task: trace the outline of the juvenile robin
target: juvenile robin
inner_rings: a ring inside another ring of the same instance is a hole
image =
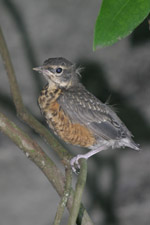
[[[75,157],[71,159],[71,165],[74,172],[76,167],[80,168],[78,160],[81,158],[87,159],[93,155],[103,150],[110,148],[128,147],[138,151],[139,149],[138,145],[132,140],[132,135],[124,124],[110,107],[102,102],[89,92],[86,89],[81,83],[79,78],[80,78],[79,68],[65,58],[60,57],[58,58],[50,58],[45,61],[41,67],[32,68],[42,74],[46,79],[48,83],[41,92],[38,102],[42,113],[46,119],[47,123],[54,133],[67,143],[78,146],[89,148],[89,152],[85,154],[79,154]]]

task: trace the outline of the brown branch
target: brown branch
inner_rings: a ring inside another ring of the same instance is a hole
[[[65,179],[64,177],[51,159],[44,152],[38,144],[25,133],[20,129],[12,122],[5,116],[1,113],[0,114],[0,130],[6,135],[24,152],[26,156],[34,162],[42,171],[57,191],[59,195],[63,195],[62,194],[64,190],[64,185]]]
[[[29,126],[41,135],[51,147],[52,149],[56,151],[61,160],[63,160],[63,162],[66,166],[68,163],[68,159],[72,158],[71,157],[71,156],[68,152],[54,137],[46,128],[29,113],[26,109],[23,103],[19,88],[17,82],[14,71],[9,54],[1,29],[0,30],[0,51],[7,73],[9,81],[10,88],[12,96],[16,109],[18,116]]]
[[[70,195],[71,191],[72,183],[71,184],[72,180],[72,172],[71,167],[67,167],[69,168],[66,168],[66,179],[65,190],[61,199],[58,207],[57,210],[55,218],[53,225],[59,225],[61,221],[64,211]]]
[[[75,192],[73,201],[73,205],[71,211],[68,223],[68,225],[72,225],[75,224],[78,216],[79,211],[82,198],[82,196],[84,188],[86,182],[87,174],[87,163],[85,159],[81,159],[80,162],[81,168],[78,180],[77,180]]]
[[[19,128],[5,116],[3,115],[5,114],[0,113],[0,131],[4,133],[6,135],[18,146],[20,150],[24,152],[27,157],[31,160],[40,168],[47,178],[51,183],[59,195],[62,196],[64,195],[65,179],[65,178],[55,164],[44,152],[38,144]],[[82,218],[79,220],[83,221],[79,224],[84,225],[93,225],[92,221],[91,220],[83,206],[81,206],[81,209],[79,215]],[[74,192],[71,188],[71,192],[67,203],[67,207],[70,212],[73,204],[73,202]]]
[[[27,157],[29,157],[43,172],[48,179],[52,184],[60,196],[63,196],[64,192],[65,180],[59,169],[55,165],[51,159],[47,157],[47,156],[42,150],[39,145],[35,142],[26,134],[17,127],[14,123],[10,121],[2,114],[0,114],[0,127],[1,131],[11,138],[12,141],[22,150],[23,150]],[[32,116],[26,109],[23,103],[19,88],[17,82],[12,64],[9,55],[8,51],[1,29],[0,30],[0,51],[7,73],[10,87],[13,99],[16,109],[18,116],[45,139],[52,148],[56,151],[63,163],[67,166],[70,160],[71,156],[66,149],[62,147],[60,143],[51,135],[49,131]],[[78,219],[81,225],[91,225],[93,224],[91,220],[83,206],[81,204]],[[67,207],[70,212],[72,205],[74,193],[71,189],[71,193],[67,203]]]

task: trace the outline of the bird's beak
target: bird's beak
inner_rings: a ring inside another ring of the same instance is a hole
[[[41,67],[36,67],[32,69],[39,72],[42,72],[43,68],[42,65]]]

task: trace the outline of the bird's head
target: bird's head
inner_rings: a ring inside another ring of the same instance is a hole
[[[79,80],[79,70],[75,67],[76,66],[66,59],[61,57],[57,57],[59,58],[50,58],[44,61],[43,65],[39,67],[33,68],[33,70],[37,71],[43,75],[51,86],[51,82],[52,83],[58,87],[63,88],[67,88],[73,86],[77,84]]]

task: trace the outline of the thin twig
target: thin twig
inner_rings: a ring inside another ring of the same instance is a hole
[[[27,60],[28,63],[31,68],[36,65],[37,65],[37,56],[34,52],[32,41],[31,41],[29,33],[26,24],[25,26],[24,18],[20,9],[16,3],[14,1],[10,0],[3,0],[3,3],[7,9],[14,23],[15,23],[21,37],[22,41],[22,45],[23,45]],[[39,91],[39,89],[41,86],[41,77],[39,76],[37,76],[35,80],[34,78],[36,89],[36,91]],[[34,74],[34,71],[33,72]]]
[[[68,223],[68,225],[75,225],[76,223],[76,222],[78,215],[80,207],[82,196],[84,188],[86,182],[87,174],[87,163],[85,159],[82,159],[80,160],[81,164],[80,162],[81,168],[80,173],[77,181],[74,197],[73,201],[73,205],[71,211]]]
[[[66,168],[66,181],[64,193],[61,199],[58,207],[57,210],[55,218],[53,225],[59,225],[61,221],[66,205],[71,192],[71,186],[72,176],[72,172],[71,167],[67,167],[69,168]]]
[[[0,114],[0,131],[4,133],[6,135],[18,146],[20,150],[24,152],[26,156],[30,159],[40,168],[47,178],[51,183],[57,192],[61,197],[64,193],[65,179],[61,172],[60,171],[56,166],[52,160],[48,157],[36,142],[32,139],[5,116],[1,113]],[[81,208],[80,213],[82,216],[82,221],[81,225],[94,225],[82,204],[82,210]],[[74,191],[71,188],[71,192],[67,203],[67,207],[70,212],[71,210],[73,202]]]
[[[14,123],[9,120],[2,114],[0,114],[0,128],[7,136],[11,138],[14,143],[22,150],[23,150],[27,157],[29,157],[42,171],[48,179],[52,184],[60,196],[62,196],[64,192],[65,180],[59,169],[55,165],[50,158],[47,157],[47,156],[37,144],[36,142],[30,142],[29,136],[20,130]],[[68,160],[71,156],[66,149],[62,147],[60,143],[55,139],[45,127],[41,124],[28,112],[23,104],[22,98],[20,92],[12,65],[7,48],[1,29],[0,30],[0,51],[7,73],[10,87],[13,99],[17,112],[18,116],[24,121],[33,129],[40,134],[57,153],[65,165],[68,165],[69,161]],[[92,221],[84,208],[81,204],[79,216],[82,219],[80,225],[93,225]],[[73,202],[74,191],[71,189],[71,193],[67,203],[67,207],[70,212]]]
[[[7,47],[6,43],[3,36],[1,29],[0,30],[0,51],[7,73],[9,81],[10,88],[12,95],[13,100],[15,105],[18,116],[29,126],[41,135],[51,147],[52,149],[56,151],[61,160],[63,160],[63,162],[66,166],[68,163],[68,159],[72,158],[71,157],[71,156],[65,148],[63,148],[63,147],[49,131],[47,128],[46,128],[29,113],[24,106],[20,92],[11,61]]]
[[[56,166],[52,160],[47,156],[38,144],[25,133],[12,122],[7,118],[4,114],[0,113],[0,130],[6,135],[23,151],[27,157],[33,161],[42,171],[46,176],[60,195],[62,195],[62,194],[64,190],[64,184],[65,180],[64,177],[60,171]]]

